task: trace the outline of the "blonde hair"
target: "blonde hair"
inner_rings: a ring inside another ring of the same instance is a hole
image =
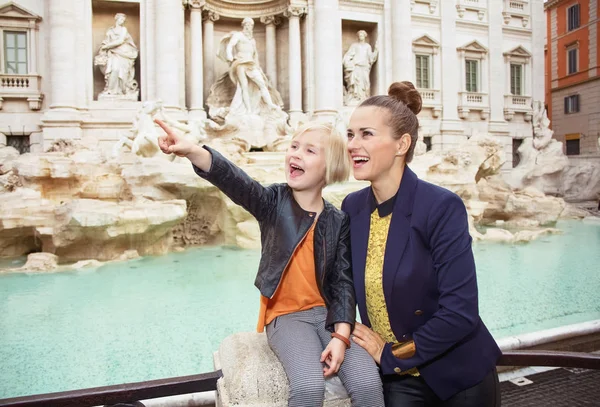
[[[299,127],[292,136],[292,140],[308,132],[319,132],[323,134],[321,139],[325,150],[326,168],[325,181],[326,185],[347,181],[349,177],[351,168],[351,162],[347,148],[347,139],[337,130],[333,124],[329,123],[308,122]]]

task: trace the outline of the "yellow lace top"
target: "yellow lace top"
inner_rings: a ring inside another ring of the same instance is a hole
[[[374,210],[371,215],[369,237],[367,255],[365,269],[365,282],[366,306],[368,315],[372,329],[382,337],[387,343],[396,343],[398,342],[391,328],[387,306],[385,300],[383,288],[383,270],[385,251],[392,214],[380,218],[379,210]],[[401,373],[418,376],[420,372],[415,368]]]

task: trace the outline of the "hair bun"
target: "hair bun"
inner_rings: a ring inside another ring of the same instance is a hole
[[[402,102],[416,115],[421,111],[422,105],[422,99],[420,94],[411,81],[403,81],[401,82],[396,82],[392,83],[388,90],[388,95],[398,101]]]

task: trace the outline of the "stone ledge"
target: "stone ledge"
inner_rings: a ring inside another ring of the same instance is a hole
[[[238,406],[283,407],[287,406],[288,392],[288,380],[281,364],[267,343],[266,334],[262,333],[243,332],[234,334],[224,339],[214,357],[214,366],[216,370],[221,369],[224,375],[217,383],[216,407],[227,407]],[[348,407],[352,404],[339,378],[337,376],[326,380],[324,407]]]

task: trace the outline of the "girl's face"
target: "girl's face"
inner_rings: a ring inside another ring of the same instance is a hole
[[[387,123],[388,110],[373,106],[364,106],[356,109],[351,116],[348,131],[348,149],[352,159],[354,177],[358,180],[363,180],[373,182],[386,178],[392,171],[396,171],[399,160],[403,160],[402,155],[406,153],[410,144],[410,135],[405,135],[398,139],[393,138],[393,130]],[[405,145],[408,137],[408,146]]]
[[[285,170],[286,180],[288,184],[293,190],[298,191],[314,189],[321,189],[325,186],[326,166],[326,154],[325,147],[321,141],[322,135],[320,131],[307,131],[293,139],[286,153],[285,160]]]

